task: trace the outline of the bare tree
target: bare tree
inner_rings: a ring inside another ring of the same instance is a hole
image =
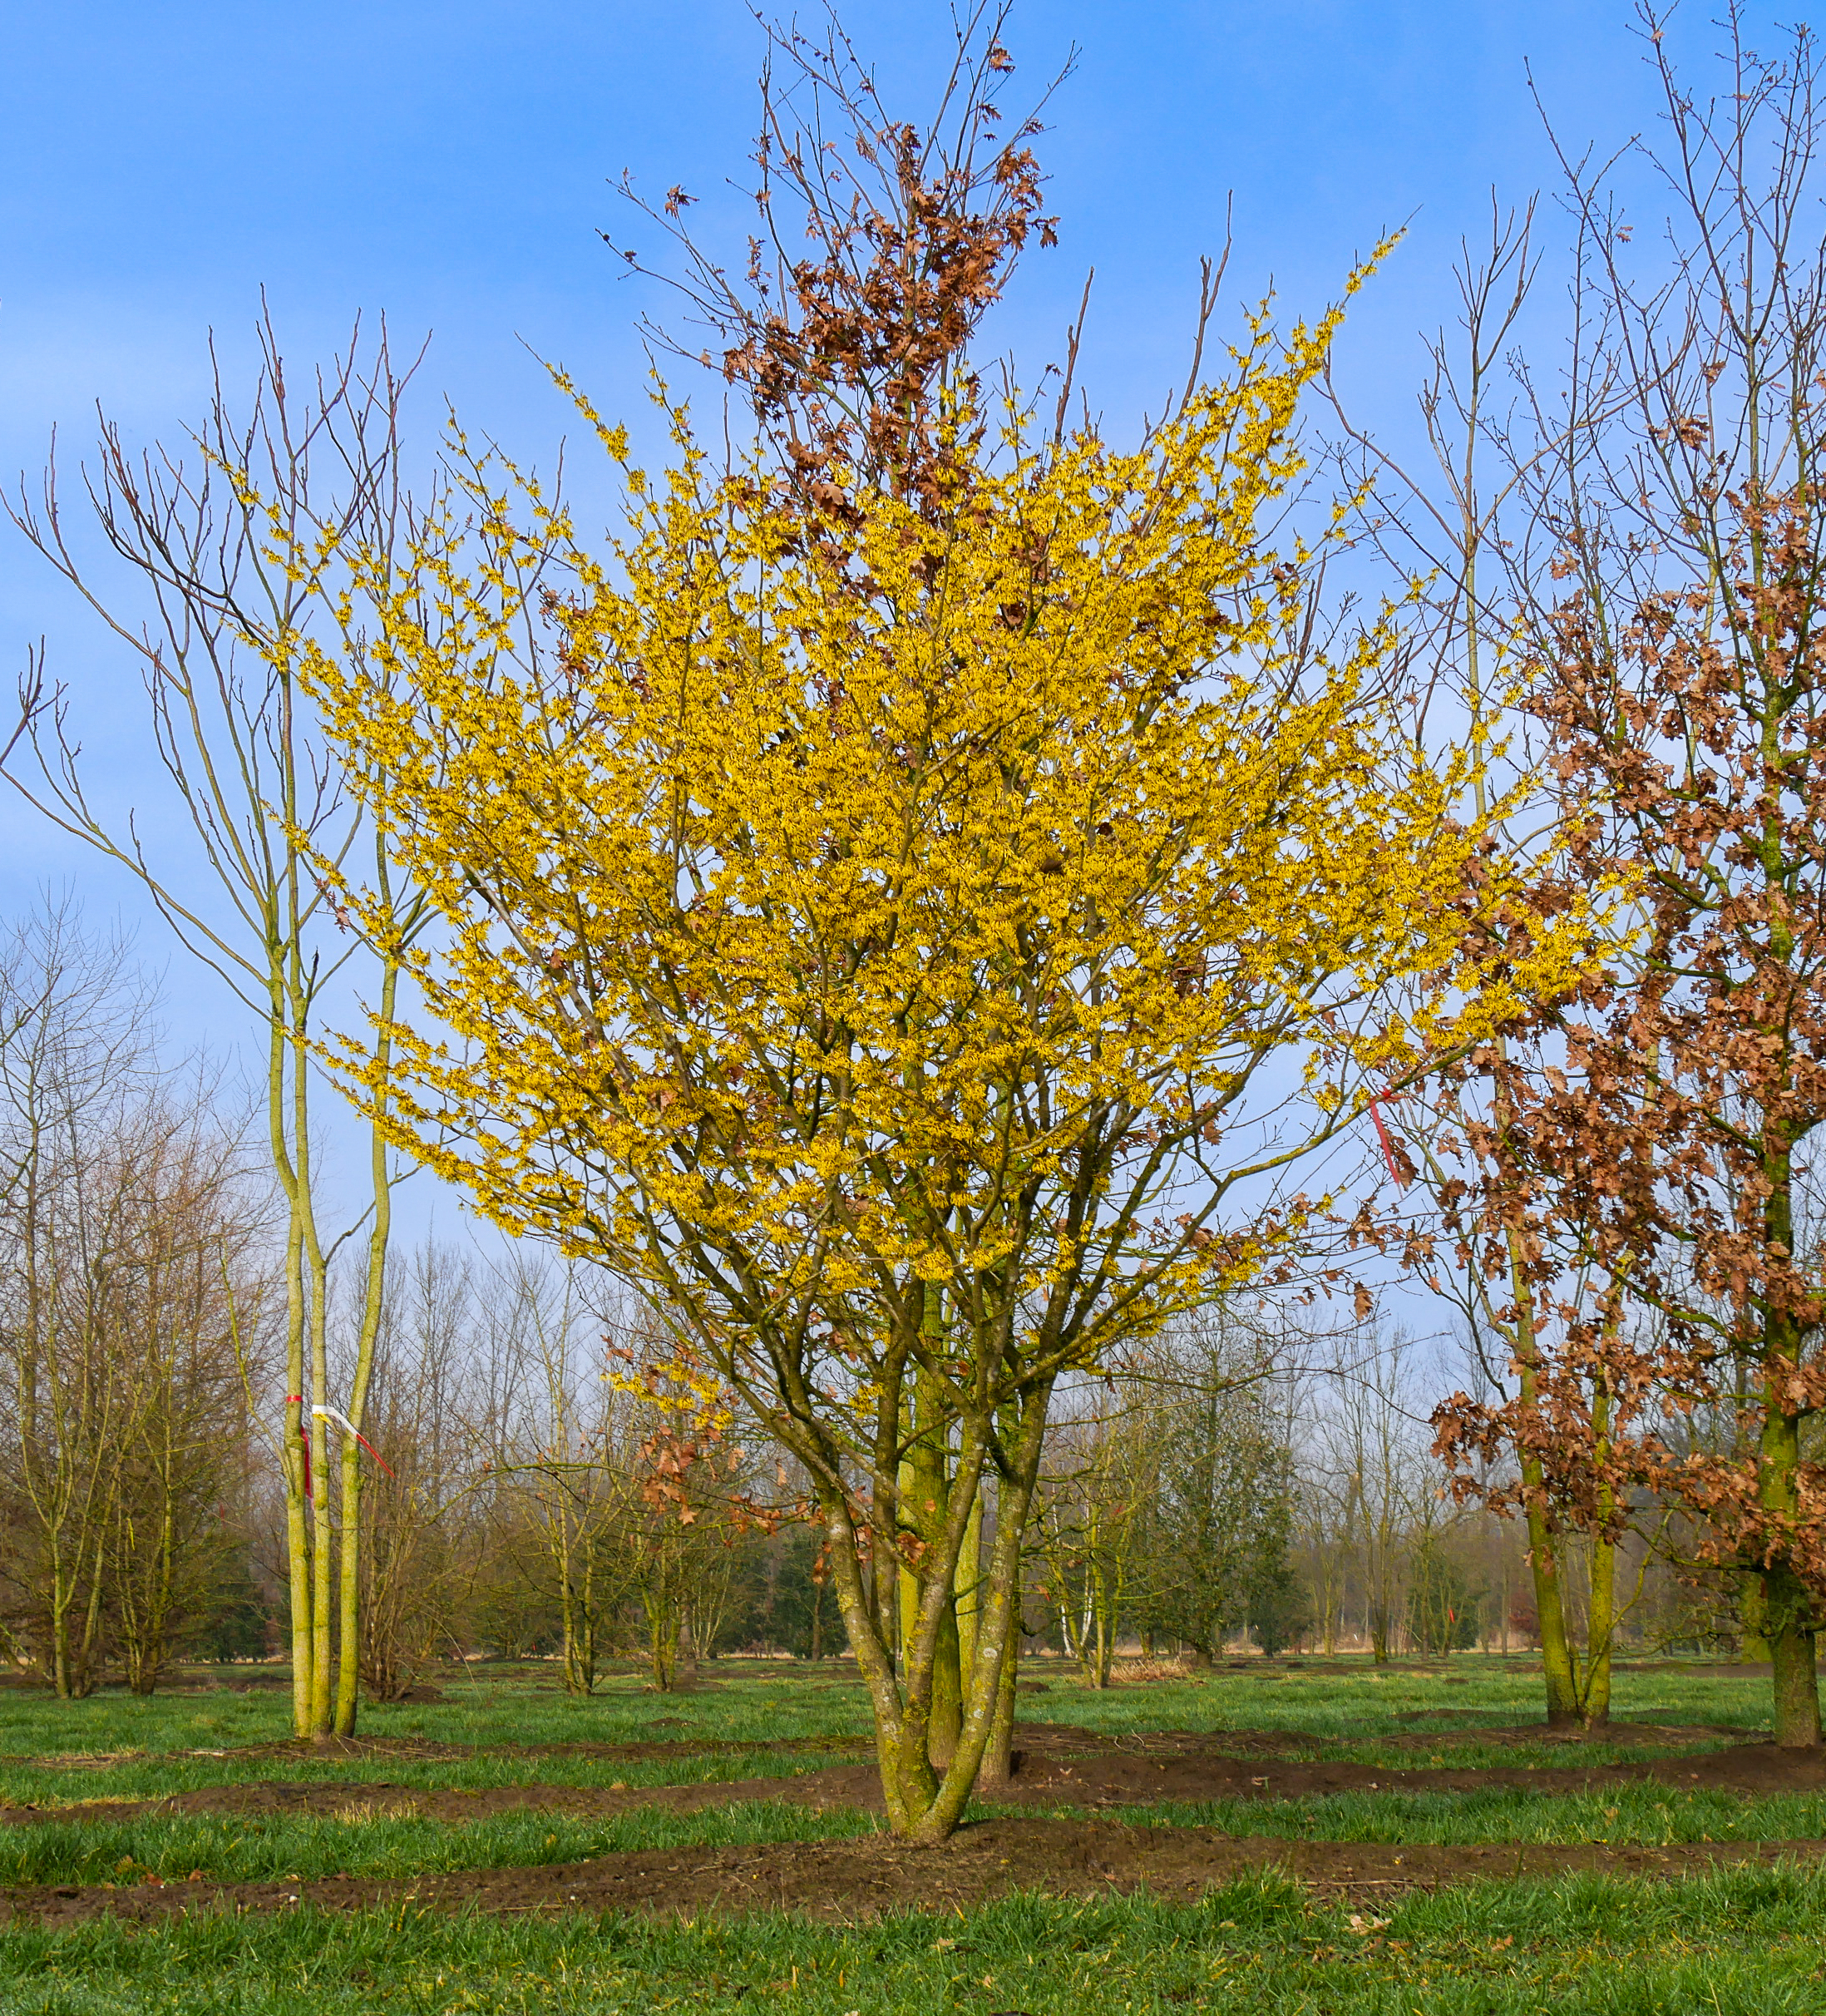
[[[373,1341],[363,1434],[373,1465],[359,1542],[361,1584],[359,1667],[363,1682],[374,1701],[396,1700],[413,1685],[437,1648],[453,1639],[474,1585],[482,1514],[473,1491],[487,1444],[476,1420],[475,1396],[481,1338],[476,1268],[467,1256],[428,1239],[391,1270]],[[360,1351],[368,1299],[365,1281],[355,1282],[350,1356]]]
[[[239,1535],[225,1508],[239,1500],[251,1451],[242,1371],[266,1339],[271,1258],[264,1201],[249,1185],[243,1142],[173,1087],[121,1144],[121,1176],[129,1188],[130,1243],[115,1251],[102,1315],[109,1361],[137,1395],[136,1425],[116,1475],[102,1571],[121,1664],[134,1692],[151,1693],[172,1653],[206,1615]]]
[[[1375,1663],[1387,1663],[1398,1639],[1406,1606],[1410,1552],[1415,1531],[1439,1484],[1436,1469],[1428,1455],[1427,1398],[1418,1387],[1412,1345],[1398,1337],[1370,1351],[1336,1383],[1334,1405],[1321,1433],[1330,1469],[1342,1487],[1345,1526],[1358,1557],[1365,1630]]]
[[[1113,1381],[1068,1398],[1045,1454],[1034,1519],[1037,1539],[1067,1652],[1079,1663],[1088,1685],[1098,1689],[1109,1686],[1118,1638],[1130,1603],[1139,1542],[1150,1526],[1147,1509],[1158,1489],[1158,1463],[1173,1434],[1170,1414],[1153,1392],[1118,1388]]]
[[[117,1653],[136,1692],[151,1691],[178,1634],[200,1620],[232,1537],[217,1515],[247,1455],[239,1351],[261,1317],[260,1200],[249,1188],[239,1139],[210,1112],[199,1082],[157,1072],[151,1053],[147,997],[126,970],[120,951],[86,936],[67,909],[48,913],[17,932],[0,960],[0,995],[7,1040],[0,1047],[0,1149],[7,1176],[0,1199],[0,1497],[7,1529],[6,1630],[12,1654],[35,1664],[62,1696],[86,1694]]]
[[[618,1613],[631,1596],[637,1566],[627,1529],[639,1495],[632,1470],[638,1402],[605,1380],[600,1322],[593,1322],[575,1272],[520,1260],[492,1282],[484,1299],[489,1323],[492,1502],[495,1574],[510,1576],[556,1618],[566,1691],[587,1696],[595,1687],[600,1658],[615,1635]]]
[[[266,1125],[273,1171],[289,1212],[283,1266],[287,1311],[283,1434],[276,1440],[286,1497],[295,1726],[300,1734],[353,1729],[356,1663],[333,1677],[333,1643],[358,1637],[358,1545],[334,1559],[335,1532],[359,1533],[359,1445],[344,1436],[335,1506],[328,1485],[330,1422],[338,1412],[360,1429],[384,1282],[393,1176],[378,1128],[372,1134],[365,1235],[368,1298],[347,1385],[332,1387],[328,1342],[330,1261],[339,1241],[326,1229],[311,1104],[324,993],[371,953],[379,1016],[373,1062],[383,1066],[402,952],[418,915],[411,897],[394,902],[394,870],[313,736],[294,670],[324,586],[279,556],[344,541],[384,563],[414,523],[402,480],[397,422],[408,372],[396,370],[386,339],[347,353],[302,393],[289,385],[270,319],[261,326],[262,362],[247,418],[238,418],[221,384],[185,457],[158,447],[136,457],[106,419],[80,487],[89,515],[130,576],[119,594],[81,558],[67,527],[54,460],[37,501],[22,490],[7,508],[18,529],[91,605],[144,677],[153,746],[194,847],[145,845],[137,813],[107,817],[87,797],[67,696],[45,690],[38,667],[26,684],[27,749],[7,773],[28,803],[139,880],[186,951],[229,986],[264,1036]],[[372,939],[351,935],[335,892],[338,872],[363,847],[373,848]]]

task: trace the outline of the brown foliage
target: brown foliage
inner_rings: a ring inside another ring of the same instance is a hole
[[[1558,1064],[1538,1050],[1508,1067],[1486,1058],[1506,1124],[1474,1125],[1468,1145],[1497,1178],[1485,1200],[1525,1227],[1537,1291],[1555,1297],[1565,1342],[1544,1371],[1533,1418],[1459,1406],[1456,1434],[1480,1447],[1500,1431],[1538,1450],[1562,1511],[1589,1524],[1604,1484],[1669,1493],[1707,1516],[1713,1558],[1754,1566],[1782,1559],[1826,1594],[1826,1466],[1800,1463],[1786,1503],[1764,1491],[1759,1445],[1770,1422],[1800,1420],[1826,1405],[1825,1297],[1808,1235],[1797,1155],[1826,1119],[1826,695],[1819,629],[1823,589],[1817,497],[1800,487],[1772,500],[1737,498],[1720,596],[1697,588],[1647,598],[1623,630],[1616,655],[1582,595],[1558,614],[1559,655],[1536,705],[1551,734],[1579,872],[1631,877],[1641,888],[1641,936],[1626,961],[1542,1024],[1562,1047]],[[1697,1442],[1686,1424],[1719,1409],[1735,1416],[1736,1431],[1723,1445]],[[1609,1462],[1601,1464],[1593,1396],[1610,1401]],[[1567,1282],[1582,1275],[1602,1287],[1577,1301]]]
[[[1492,1402],[1457,1394],[1435,1420],[1463,1489],[1611,1539],[1643,1507],[1678,1532],[1690,1565],[1752,1572],[1770,1625],[1781,1741],[1818,1741],[1812,1634],[1826,1594],[1826,1480],[1809,1425],[1826,1402],[1826,1302],[1809,1142],[1826,1120],[1826,686],[1820,647],[1826,557],[1817,462],[1826,383],[1826,247],[1818,225],[1820,57],[1804,29],[1779,61],[1753,55],[1730,16],[1727,90],[1708,105],[1675,77],[1655,14],[1644,11],[1672,139],[1658,167],[1675,212],[1644,256],[1607,175],[1573,151],[1562,155],[1577,241],[1563,403],[1549,409],[1525,365],[1516,376],[1520,428],[1479,427],[1508,450],[1504,486],[1518,513],[1502,544],[1513,597],[1497,629],[1524,637],[1532,660],[1525,698],[1571,879],[1626,892],[1634,929],[1574,997],[1537,1010],[1474,1062],[1484,1096],[1450,1089],[1458,1154],[1437,1193],[1468,1277],[1486,1283],[1489,1321],[1513,1341],[1520,1391]],[[1487,1485],[1472,1466],[1513,1455],[1522,1476]],[[1524,274],[1532,259],[1524,233],[1498,245]]]
[[[960,23],[955,60],[934,115],[918,126],[889,116],[870,73],[833,18],[822,42],[772,24],[753,198],[760,218],[742,284],[735,282],[677,221],[693,199],[675,186],[656,209],[624,183],[624,193],[681,249],[687,272],[675,284],[718,352],[648,325],[664,347],[716,368],[744,393],[776,449],[783,477],[814,516],[841,519],[847,483],[886,490],[939,511],[960,473],[945,438],[974,334],[1030,240],[1054,244],[1056,220],[1043,213],[1043,176],[1029,142],[1042,130],[1034,113],[1004,135],[1000,90],[1014,67],[1001,38],[1009,7],[979,5]],[[616,246],[637,267],[638,253]]]

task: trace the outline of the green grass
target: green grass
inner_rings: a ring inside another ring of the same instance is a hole
[[[1540,1720],[1542,1694],[1537,1668],[1520,1659],[1507,1662],[1463,1655],[1435,1672],[1378,1673],[1362,1658],[1309,1663],[1300,1670],[1218,1671],[1211,1677],[1092,1692],[1064,1674],[1046,1673],[1049,1692],[1022,1700],[1023,1713],[1102,1730],[1259,1728],[1298,1730],[1327,1737],[1442,1730],[1451,1725],[1420,1719],[1429,1712],[1446,1710],[1494,1727]],[[1769,1678],[1720,1667],[1705,1672],[1619,1674],[1614,1711],[1620,1720],[1767,1729],[1769,1720]]]
[[[1636,1886],[1592,1880],[1448,1891],[1404,1900],[1377,1924],[1307,1905],[1296,1888],[1272,1879],[1234,1885],[1187,1907],[1139,1898],[1083,1905],[1023,1897],[949,1919],[915,1915],[868,1926],[825,1928],[789,1919],[669,1925],[627,1919],[501,1921],[377,1911],[333,1918],[303,1910],[283,1920],[215,1920],[141,1931],[101,1921],[61,1935],[15,1932],[6,1939],[0,2005],[12,2016],[298,2016],[306,2009],[547,2016],[684,2010],[746,2015],[763,2005],[796,2016],[925,2016],[930,2011],[1028,2011],[1030,2016],[1172,2016],[1185,2009],[1246,2009],[1275,2016],[1746,2016],[1819,2011],[1826,1998],[1826,1882],[1794,1872],[1752,1870],[1677,1885]]]
[[[775,1801],[754,1801],[687,1815],[646,1811],[597,1820],[531,1811],[489,1816],[459,1824],[386,1815],[348,1819],[269,1815],[155,1817],[100,1826],[48,1825],[0,1836],[0,1884],[131,1883],[150,1874],[176,1881],[199,1870],[212,1880],[232,1882],[350,1875],[391,1879],[429,1871],[562,1864],[618,1851],[848,1837],[872,1831],[881,1824],[865,1811],[823,1812]]]
[[[1826,2010],[1826,1873],[1749,1868],[1660,1885],[1577,1880],[1488,1884],[1406,1898],[1374,1925],[1267,1875],[1182,1906],[1137,1898],[1088,1905],[1026,1897],[960,1915],[915,1915],[882,1925],[831,1929],[785,1917],[684,1925],[574,1917],[495,1920],[392,1910],[125,1926],[106,1920],[61,1932],[0,1934],[0,2016],[341,2013],[753,2011],[771,2004],[789,2016],[891,2016],[951,2009],[1045,2016],[1230,2009],[1305,2016],[1729,2016]],[[544,1668],[447,1678],[445,1701],[365,1712],[363,1732],[479,1747],[458,1759],[233,1755],[288,1734],[283,1693],[183,1692],[140,1701],[112,1691],[74,1704],[12,1690],[0,1694],[0,1801],[41,1804],[149,1796],[256,1777],[433,1787],[716,1781],[794,1773],[856,1752],[769,1748],[787,1741],[836,1744],[867,1734],[866,1703],[851,1668],[721,1662],[703,1691],[659,1697],[624,1672],[589,1701],[563,1697]],[[571,1863],[606,1852],[853,1836],[876,1825],[867,1816],[761,1800],[685,1814],[646,1811],[591,1820],[527,1811],[453,1823],[402,1817],[145,1815],[123,1822],[54,1821],[0,1833],[0,1882],[74,1884],[206,1874],[222,1881]],[[1326,1752],[1398,1770],[1444,1764],[1580,1766],[1656,1753],[1611,1744],[1493,1746],[1478,1729],[1538,1718],[1539,1680],[1522,1664],[1462,1658],[1441,1672],[1374,1674],[1364,1661],[1245,1670],[1093,1692],[1044,1666],[1047,1692],[1022,1697],[1023,1716],[1108,1733],[1268,1728],[1347,1742]],[[1826,1836],[1826,1796],[1740,1796],[1648,1784],[1597,1793],[1380,1793],[1119,1809],[1122,1819],[1291,1838],[1450,1843],[1764,1840]],[[1618,1717],[1750,1731],[1767,1722],[1768,1678],[1718,1669],[1620,1674]],[[531,1756],[487,1747],[659,1740],[688,1747],[640,1761]],[[1424,1748],[1394,1747],[1395,1735],[1425,1735]]]
[[[363,1733],[480,1744],[715,1739],[748,1743],[864,1737],[869,1729],[866,1697],[850,1665],[722,1661],[704,1690],[661,1697],[647,1691],[639,1673],[616,1673],[589,1699],[574,1700],[522,1668],[442,1678],[444,1701],[363,1710]],[[1298,1671],[1271,1666],[1093,1692],[1055,1661],[1029,1665],[1046,1691],[1022,1697],[1023,1715],[1103,1731],[1247,1728],[1300,1730],[1330,1737],[1447,1727],[1412,1718],[1443,1708],[1493,1725],[1539,1719],[1539,1678],[1530,1663],[1461,1655],[1436,1672],[1376,1673],[1363,1658],[1311,1663]],[[289,1733],[289,1700],[278,1688],[239,1695],[223,1689],[137,1699],[112,1688],[82,1702],[57,1704],[43,1693],[10,1688],[0,1692],[0,1759],[40,1753],[197,1748],[272,1741]],[[1616,1709],[1620,1719],[1767,1727],[1769,1679],[1720,1666],[1706,1670],[1620,1674]]]
[[[587,1700],[565,1697],[545,1668],[446,1679],[446,1701],[363,1711],[362,1733],[481,1747],[653,1741],[711,1747],[697,1755],[619,1762],[500,1754],[450,1761],[289,1757],[260,1761],[263,1777],[384,1779],[410,1784],[486,1786],[526,1781],[581,1784],[684,1782],[792,1773],[831,1760],[771,1748],[782,1742],[853,1743],[870,1732],[866,1697],[851,1667],[720,1661],[703,1692],[653,1695],[639,1673],[618,1673]],[[1461,1656],[1439,1673],[1376,1673],[1361,1659],[1239,1672],[1093,1692],[1051,1662],[1028,1668],[1044,1676],[1046,1692],[1022,1697],[1022,1716],[1109,1733],[1250,1728],[1304,1732],[1351,1746],[1328,1754],[1387,1766],[1600,1763],[1661,1752],[1601,1744],[1480,1745],[1476,1729],[1539,1719],[1540,1682],[1526,1664]],[[289,1735],[289,1702],[284,1693],[185,1692],[139,1700],[113,1689],[75,1703],[12,1688],[0,1693],[0,1803],[148,1796],[246,1777],[246,1760],[179,1755],[277,1741]],[[1710,1724],[1750,1732],[1767,1725],[1768,1679],[1718,1667],[1709,1673],[1621,1674],[1618,1719]],[[1393,1733],[1429,1737],[1424,1751],[1388,1748],[1376,1739]],[[1416,1717],[1444,1707],[1465,1721],[1433,1723]],[[86,1757],[89,1764],[61,1768],[33,1761]]]
[[[571,1699],[550,1686],[528,1682],[521,1675],[448,1680],[444,1702],[363,1708],[362,1734],[481,1745],[664,1741],[767,1744],[782,1740],[845,1739],[867,1734],[866,1697],[853,1677],[807,1676],[767,1663],[760,1669],[738,1667],[703,1691],[661,1697],[648,1692],[639,1676],[617,1675],[589,1698]],[[289,1735],[289,1697],[277,1687],[239,1695],[222,1688],[138,1698],[111,1688],[82,1701],[58,1703],[42,1692],[9,1688],[0,1693],[0,1761],[53,1753],[68,1755],[229,1747],[281,1739]]]
[[[786,1777],[841,1762],[864,1762],[855,1751],[774,1752],[725,1750],[666,1760],[606,1761],[586,1758],[485,1755],[447,1761],[387,1757],[285,1756],[254,1759],[144,1757],[100,1770],[0,1769],[0,1803],[51,1806],[94,1801],[161,1798],[185,1791],[262,1780],[269,1781],[392,1784],[422,1788],[479,1789],[536,1783],[586,1786],[691,1784]]]
[[[1123,1806],[1104,1813],[1137,1826],[1197,1826],[1241,1836],[1359,1842],[1471,1845],[1493,1842],[1666,1844],[1675,1842],[1816,1840],[1826,1834],[1826,1793],[1749,1796],[1727,1792],[1684,1793],[1650,1784],[1551,1796],[1505,1791],[1382,1794],[1365,1791],[1286,1801],[1226,1800]],[[1064,1807],[980,1809],[986,1811],[1085,1815],[1090,1809]]]

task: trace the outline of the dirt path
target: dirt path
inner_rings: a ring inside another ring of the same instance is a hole
[[[975,1824],[940,1847],[917,1848],[878,1836],[844,1841],[785,1843],[738,1848],[688,1848],[612,1855],[576,1864],[453,1873],[385,1882],[342,1877],[307,1882],[18,1887],[0,1890],[0,1922],[56,1929],[106,1914],[142,1924],[185,1912],[266,1913],[309,1907],[338,1912],[378,1905],[505,1915],[616,1910],[690,1915],[792,1910],[821,1920],[852,1920],[901,1910],[965,1909],[1022,1890],[1083,1899],[1145,1889],[1166,1900],[1185,1901],[1265,1870],[1281,1870],[1321,1897],[1361,1902],[1372,1909],[1404,1891],[1455,1883],[1592,1871],[1641,1878],[1679,1878],[1731,1865],[1826,1862],[1826,1842],[1811,1841],[1631,1846],[1391,1846],[1235,1838],[1201,1828],[1133,1828],[1114,1822],[1012,1818]]]

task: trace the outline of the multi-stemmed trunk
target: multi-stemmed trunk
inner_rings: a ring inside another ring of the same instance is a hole
[[[1017,1404],[1001,1410],[1000,1439],[1005,1467],[998,1474],[994,1533],[984,1559],[979,1549],[970,1667],[960,1670],[960,1712],[948,1752],[936,1738],[940,1670],[949,1643],[955,1645],[959,1569],[985,1480],[992,1423],[968,1415],[960,1419],[955,1468],[945,1480],[944,1528],[929,1539],[919,1535],[915,1598],[893,1638],[885,1636],[871,1609],[858,1540],[860,1523],[848,1494],[827,1480],[818,1490],[838,1602],[873,1709],[877,1758],[891,1830],[916,1841],[942,1841],[955,1829],[980,1778],[985,1786],[1005,1784],[1010,1766],[1022,1549],[1034,1498],[1052,1386],[1040,1381]]]
[[[906,1455],[900,1468],[901,1518],[922,1557],[945,1550],[952,1490],[948,1420],[935,1378],[922,1371],[913,1381]],[[956,1748],[963,1714],[963,1683],[955,1574],[940,1605],[937,1640],[932,1663],[927,1742],[931,1762],[942,1770]],[[918,1632],[923,1591],[920,1576],[903,1561],[899,1577],[898,1604],[902,1672],[910,1671]]]

